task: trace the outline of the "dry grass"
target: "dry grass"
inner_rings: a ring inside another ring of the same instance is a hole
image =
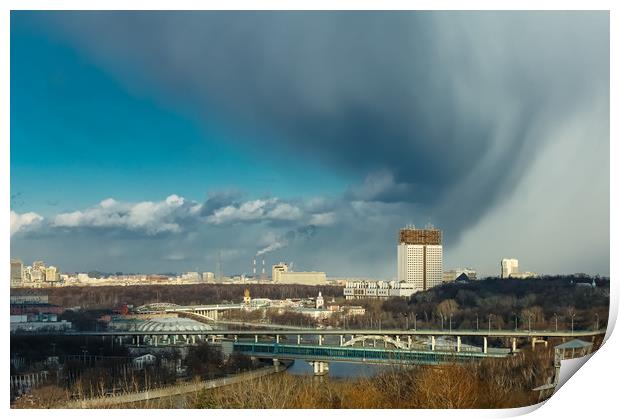
[[[286,373],[263,377],[256,380],[211,390],[206,390],[186,395],[115,407],[120,408],[275,408],[279,409],[286,408],[327,408],[331,409],[348,408],[368,409],[381,408],[508,408],[535,404],[539,395],[531,390],[542,383],[553,374],[553,354],[551,350],[539,349],[535,351],[525,351],[513,357],[500,359],[490,359],[475,363],[432,366],[417,366],[409,368],[391,368],[375,376],[350,379],[336,379],[327,377],[295,376]],[[18,401],[14,406],[18,408],[43,408],[60,407],[69,397],[69,393],[55,386],[46,386],[34,391],[30,397]],[[91,389],[80,389],[85,393],[90,393]],[[80,391],[79,384],[72,391]]]

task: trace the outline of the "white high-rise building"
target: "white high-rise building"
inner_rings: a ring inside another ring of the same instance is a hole
[[[501,278],[509,278],[514,274],[518,274],[519,270],[518,269],[518,260],[516,259],[511,259],[505,258],[501,260]]]
[[[24,273],[24,267],[22,261],[18,259],[11,259],[10,264],[10,277],[11,285],[19,285],[23,281]]]
[[[443,283],[443,250],[441,242],[441,231],[432,227],[421,229],[417,229],[413,226],[408,227],[400,230],[399,241],[397,248],[397,253],[398,281],[412,284],[416,292],[423,291]]]
[[[53,266],[48,266],[50,267],[45,268],[45,281],[52,282],[54,282],[58,280],[58,270],[57,268]]]

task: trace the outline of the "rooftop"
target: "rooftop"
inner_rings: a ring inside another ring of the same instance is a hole
[[[556,349],[580,349],[590,347],[593,345],[591,342],[586,342],[579,339],[574,339],[572,340],[559,345],[555,346]]]

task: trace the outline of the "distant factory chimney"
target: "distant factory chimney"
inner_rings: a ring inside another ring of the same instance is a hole
[[[262,264],[262,272],[261,279],[266,279],[265,264],[265,260],[263,257]]]
[[[256,260],[254,257],[253,262],[253,278],[256,278]]]

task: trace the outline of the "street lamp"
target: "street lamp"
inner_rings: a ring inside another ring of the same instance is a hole
[[[489,314],[488,317],[488,325],[489,335],[491,331],[491,320],[492,314]]]
[[[414,313],[414,330],[417,330],[417,313]]]
[[[452,314],[450,314],[449,317],[449,330],[451,334],[452,331]]]
[[[571,316],[571,335],[574,334],[574,318],[576,314],[577,313],[573,313]]]
[[[528,331],[532,332],[531,331],[531,315],[528,315]]]
[[[556,313],[554,313],[555,321],[555,330],[557,333],[558,329],[558,317]]]
[[[444,326],[444,318],[443,314],[440,314],[441,320],[441,329],[443,332]]]
[[[479,317],[477,313],[476,315],[476,329],[478,332],[479,328]]]
[[[518,329],[518,317],[515,313],[515,331],[519,330]]]

